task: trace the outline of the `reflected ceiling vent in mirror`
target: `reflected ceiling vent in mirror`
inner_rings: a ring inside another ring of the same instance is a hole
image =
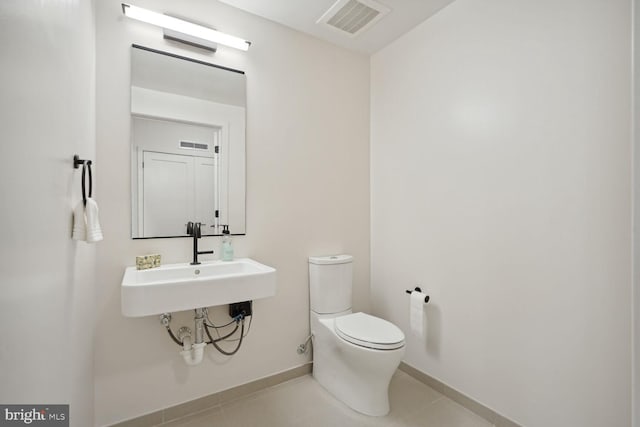
[[[350,37],[355,37],[368,29],[377,22],[384,16],[390,12],[391,9],[373,0],[338,0],[316,23],[323,24]]]
[[[205,151],[209,150],[209,144],[204,143],[200,143],[188,141],[180,141],[180,148],[185,149],[199,150],[203,150]]]

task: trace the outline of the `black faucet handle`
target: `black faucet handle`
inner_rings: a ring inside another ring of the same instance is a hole
[[[186,231],[187,235],[191,235],[192,236],[194,232],[194,223],[190,221],[189,221],[186,226],[187,227]]]
[[[195,237],[197,238],[201,238],[202,234],[201,233],[201,223],[199,222],[197,223],[195,223]]]

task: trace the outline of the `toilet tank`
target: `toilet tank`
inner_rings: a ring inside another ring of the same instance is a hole
[[[350,309],[352,305],[352,263],[353,257],[349,255],[337,255],[335,256],[309,257],[310,310],[320,314],[338,313]]]

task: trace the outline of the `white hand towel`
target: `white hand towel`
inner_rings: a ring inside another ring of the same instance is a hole
[[[79,241],[86,241],[86,228],[85,209],[84,205],[82,201],[80,201],[75,208],[73,212],[73,218],[72,239]]]
[[[413,291],[410,296],[410,326],[411,330],[414,334],[424,338],[424,325],[425,321],[424,314],[424,308],[425,294],[417,291]]]
[[[86,209],[85,208],[86,220],[86,240],[88,243],[92,243],[100,241],[103,239],[103,236],[99,222],[99,216],[98,214],[99,210],[96,202],[92,198],[87,198]]]

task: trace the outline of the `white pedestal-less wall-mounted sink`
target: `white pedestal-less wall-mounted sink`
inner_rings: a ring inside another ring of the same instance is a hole
[[[257,299],[274,296],[276,292],[276,270],[270,267],[248,258],[240,258],[233,261],[212,261],[193,266],[187,263],[181,264],[171,264],[147,270],[138,270],[134,267],[127,267],[121,285],[121,296],[122,312],[124,316],[136,317],[181,311]]]

